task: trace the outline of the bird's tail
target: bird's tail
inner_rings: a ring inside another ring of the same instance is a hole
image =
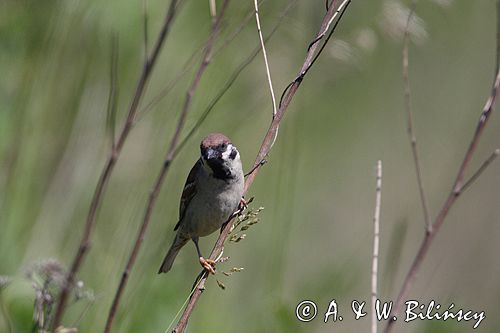
[[[167,273],[171,268],[176,257],[180,250],[189,240],[189,238],[185,238],[180,236],[178,232],[170,248],[165,257],[159,270],[158,274],[165,273]]]

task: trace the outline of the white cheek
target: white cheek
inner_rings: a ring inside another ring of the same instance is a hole
[[[233,145],[232,144],[228,144],[226,149],[222,154],[222,159],[224,160],[228,160],[233,148]],[[239,154],[240,153],[237,153],[237,157]]]

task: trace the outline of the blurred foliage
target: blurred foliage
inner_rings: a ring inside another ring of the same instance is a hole
[[[384,166],[381,233],[380,298],[394,299],[424,231],[402,101],[401,38],[408,12],[409,0],[353,1],[329,46],[305,79],[282,124],[277,142],[248,196],[255,196],[254,207],[265,206],[257,223],[242,243],[228,243],[225,254],[231,258],[218,271],[244,267],[241,273],[217,277],[227,289],[218,289],[216,280],[211,278],[187,329],[191,332],[348,332],[368,331],[369,319],[356,321],[349,314],[350,301],[370,299],[372,224],[376,161],[381,158]],[[1,0],[0,5],[0,201],[0,274],[13,280],[0,290],[0,332],[28,332],[32,329],[35,294],[24,273],[32,263],[51,258],[68,265],[74,255],[97,179],[110,145],[105,129],[112,34],[119,37],[117,131],[121,128],[144,59],[143,22],[143,1]],[[435,0],[419,2],[411,28],[410,68],[415,126],[430,209],[435,216],[448,192],[489,91],[495,63],[495,1]],[[157,268],[172,239],[183,182],[198,153],[198,141],[209,132],[224,131],[240,149],[245,168],[249,170],[272,115],[262,59],[260,54],[238,79],[176,159],[162,191],[146,239],[119,310],[114,332],[163,332],[181,307],[199,270],[194,246],[186,246],[169,275],[156,275]],[[78,326],[80,332],[100,332],[143,213],[146,198],[159,169],[193,73],[192,67],[158,105],[142,116],[130,135],[110,182],[99,215],[91,250],[78,279],[95,292],[95,301],[71,304],[64,321],[66,327]],[[497,160],[460,200],[451,212],[411,290],[411,298],[440,300],[487,313],[479,332],[499,332],[500,263],[497,257],[500,234],[500,167]],[[169,85],[207,38],[211,22],[208,1],[184,1],[142,102],[143,107]],[[294,78],[324,14],[324,1],[298,1],[267,45],[277,95]],[[203,78],[187,120],[185,134],[233,72],[258,44],[254,20],[250,20],[238,36],[216,56]],[[332,299],[337,299],[345,321],[325,324],[320,317],[309,323],[300,323],[295,317],[295,306],[303,299],[316,300],[321,312]],[[397,325],[397,332],[471,332],[471,322],[423,322]],[[471,172],[500,144],[500,117],[494,112],[475,157]],[[231,2],[218,47],[229,37],[252,11],[253,2]],[[167,1],[147,0],[150,48],[166,11]],[[260,8],[264,34],[277,22],[287,1],[264,1]],[[200,241],[205,254],[211,249],[216,234]]]

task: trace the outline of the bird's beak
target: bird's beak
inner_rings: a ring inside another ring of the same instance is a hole
[[[217,151],[213,149],[209,148],[211,149],[208,149],[207,154],[207,160],[209,160],[217,157]]]

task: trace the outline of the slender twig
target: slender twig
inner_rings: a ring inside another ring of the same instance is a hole
[[[144,54],[147,60],[148,53],[149,55],[148,48],[149,33],[148,24],[149,19],[148,12],[148,0],[143,0],[142,4],[143,14],[143,31],[144,37],[143,35],[144,49]]]
[[[183,107],[176,128],[175,132],[171,139],[163,165],[150,193],[143,221],[138,231],[137,237],[123,273],[109,312],[104,332],[107,333],[111,332],[112,327],[120,301],[139,252],[148,226],[151,218],[154,207],[162,185],[172,162],[174,158],[174,154],[182,130],[194,96],[202,76],[211,60],[211,52],[216,39],[220,31],[221,22],[226,10],[229,0],[225,0],[220,10],[219,14],[212,27],[211,33],[206,45],[202,60],[186,95]]]
[[[464,182],[464,184],[461,189],[462,192],[467,190],[479,177],[495,159],[499,156],[500,156],[500,149],[496,149],[481,165],[468,180]]]
[[[303,68],[303,69],[295,79],[286,87],[282,93],[279,104],[280,109],[284,98],[290,88],[297,82],[301,82],[309,70],[314,64],[320,55],[323,51],[331,37],[351,1],[349,0],[344,0],[339,6],[328,22],[323,28],[323,30],[319,32],[314,40],[309,44],[308,51],[312,48],[316,49],[319,41],[325,36],[332,21],[338,16],[338,18],[325,41],[323,43],[319,50],[314,57],[308,64],[308,66]],[[333,0],[332,1],[332,6],[329,8],[335,8],[335,4]],[[327,13],[331,12],[329,10]]]
[[[271,96],[272,101],[273,113],[273,119],[276,114],[277,110],[276,104],[276,100],[272,82],[269,63],[266,50],[260,22],[259,11],[258,1],[254,0],[255,15],[258,34],[262,50],[265,66],[267,79]],[[279,127],[278,127],[275,134],[273,141],[275,141],[277,137],[279,131]]]
[[[259,164],[255,165],[249,172],[244,175],[245,178],[249,176],[251,174],[258,168],[268,162],[266,161],[268,160],[262,159],[264,160],[261,160]]]
[[[308,50],[315,44],[323,38],[329,30],[331,24],[339,14],[342,15],[342,13],[345,9],[345,7],[351,2],[349,1],[345,1],[341,3],[341,4],[337,9],[335,13],[330,17],[329,21],[322,31],[318,34],[314,40],[310,43]],[[334,7],[334,1],[332,1],[332,7]],[[334,27],[331,31],[332,33],[335,29],[335,25]],[[311,64],[311,66],[314,62],[314,59]],[[327,9],[328,13],[329,9]]]
[[[90,247],[90,243],[96,220],[98,210],[111,175],[115,165],[122,150],[129,133],[132,128],[140,102],[163,45],[165,41],[176,13],[177,0],[172,0],[170,4],[162,27],[157,38],[155,45],[151,53],[144,63],[143,67],[125,122],[118,140],[111,151],[108,157],[97,184],[95,190],[90,206],[84,229],[77,252],[73,260],[70,270],[60,293],[52,327],[52,332],[60,325],[66,306],[67,299],[74,282],[75,277],[79,270],[83,262]]]
[[[216,4],[215,0],[209,0],[210,14],[212,18],[212,20],[215,20],[217,15]]]
[[[296,79],[287,87],[277,112],[275,116],[272,120],[269,128],[264,138],[259,151],[256,157],[254,164],[255,169],[246,179],[244,191],[246,193],[253,182],[260,169],[261,162],[268,154],[272,146],[273,141],[277,129],[302,81],[303,75],[298,74],[301,79]],[[184,332],[193,310],[204,289],[204,282],[208,277],[208,275],[202,278],[202,283],[196,288],[177,325],[173,332],[178,333]],[[210,257],[213,260],[218,257],[223,248],[224,243],[233,225],[233,220],[230,219],[220,234],[212,251]],[[314,43],[309,48],[302,66],[299,73],[305,73],[306,70],[309,69],[315,57],[322,49],[318,50],[318,44]],[[335,2],[325,15],[316,38],[324,33],[332,17],[335,13]]]
[[[373,220],[374,228],[373,254],[372,259],[371,289],[371,296],[372,305],[371,310],[372,314],[371,319],[371,333],[377,333],[377,326],[378,320],[375,312],[375,308],[378,292],[378,269],[379,247],[379,230],[380,220],[381,198],[382,174],[382,162],[379,160],[377,163],[376,188],[376,195],[375,208]]]
[[[425,258],[436,235],[442,226],[450,210],[460,195],[470,183],[468,180],[464,185],[463,179],[479,142],[483,132],[493,110],[500,87],[500,73],[499,66],[500,54],[496,53],[496,73],[490,96],[486,102],[480,117],[470,144],[467,150],[449,194],[446,200],[434,221],[432,230],[427,230],[416,255],[404,280],[391,314],[390,318],[397,317],[416,275],[420,268]],[[395,321],[389,320],[384,332],[389,333],[394,326]],[[497,2],[497,20],[500,20],[500,2]],[[483,172],[480,167],[480,171],[475,173],[479,175]],[[477,178],[473,176],[473,181]],[[497,51],[500,50],[497,46]]]
[[[110,71],[110,86],[108,98],[107,113],[107,128],[109,132],[111,146],[111,150],[114,150],[116,144],[115,140],[116,118],[117,105],[118,93],[118,84],[117,75],[119,40],[117,35],[113,35],[111,39]]]
[[[92,299],[91,301],[90,299],[74,323],[71,327],[78,327],[80,323],[83,319],[90,309],[93,304],[94,306],[95,300],[96,299]]]
[[[165,330],[164,333],[168,332],[175,322],[175,321],[180,314],[183,308],[185,307],[193,293],[200,284],[202,281],[201,277],[205,274],[207,274],[207,270],[203,270],[198,277],[198,278],[193,285],[193,286],[190,293],[186,298],[184,302],[172,320],[169,325]]]
[[[403,71],[404,93],[404,102],[407,119],[407,130],[410,141],[417,181],[418,189],[424,217],[425,226],[427,230],[431,230],[432,226],[423,184],[421,168],[417,146],[417,141],[413,126],[413,116],[411,104],[411,93],[409,75],[409,47],[410,35],[409,31],[411,22],[415,12],[416,0],[413,0],[411,9],[407,19],[404,35],[404,45],[402,54],[403,58]]]

